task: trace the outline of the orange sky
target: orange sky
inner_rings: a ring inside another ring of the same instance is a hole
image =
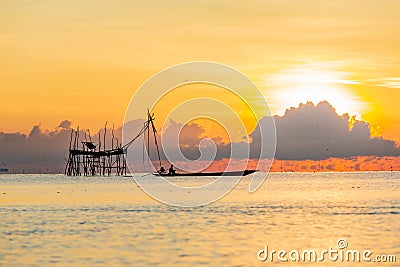
[[[400,19],[400,4],[397,0],[319,1],[294,1],[290,0],[233,2],[229,1],[202,1],[198,2],[166,1],[123,2],[95,1],[6,1],[0,2],[0,96],[2,103],[0,107],[1,124],[0,131],[9,132],[29,132],[33,125],[41,123],[48,128],[54,128],[61,120],[68,119],[87,128],[98,130],[107,120],[121,126],[125,110],[134,92],[147,78],[166,67],[188,61],[206,60],[224,63],[239,69],[256,82],[268,100],[275,114],[282,114],[283,110],[306,100],[318,101],[327,99],[341,112],[356,114],[379,128],[385,138],[400,140],[399,108],[400,90]]]

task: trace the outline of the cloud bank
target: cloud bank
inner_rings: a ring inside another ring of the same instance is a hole
[[[279,160],[322,160],[332,158],[349,158],[357,156],[400,156],[400,149],[394,141],[372,136],[370,125],[364,121],[356,121],[347,114],[340,116],[328,102],[322,102],[317,105],[310,103],[302,104],[298,107],[287,110],[283,116],[274,116],[277,134],[277,145],[275,158]],[[30,168],[35,172],[49,168],[53,171],[63,171],[68,147],[72,122],[64,120],[53,130],[43,130],[40,125],[34,126],[29,134],[17,133],[6,133],[0,132],[0,162],[7,162],[10,170],[14,168],[18,171]],[[200,149],[204,152],[216,150],[216,161],[231,157],[230,152],[233,146],[239,147],[247,145],[243,143],[224,143],[221,138],[212,138],[213,142],[200,142],[207,134],[201,125],[193,123],[184,127],[179,136],[180,148],[183,155],[189,159],[194,160],[200,158]],[[250,156],[256,159],[259,154],[261,138],[258,131],[263,127],[271,127],[271,117],[264,117],[250,135],[251,140],[250,147]],[[176,122],[171,122],[167,129],[163,130],[164,136],[165,149],[172,149],[168,146],[168,142],[178,131],[183,126]],[[143,121],[138,120],[127,123],[125,127],[129,127],[133,137],[143,125]],[[117,139],[121,142],[122,128],[120,127],[114,130],[114,145]],[[132,149],[143,149],[143,137],[133,144]],[[99,134],[103,137],[104,129],[92,134],[96,143]],[[108,147],[112,140],[111,130],[107,129],[107,139]],[[150,149],[155,156],[155,149],[153,144]],[[235,155],[239,159],[246,155]],[[161,157],[165,160],[165,155],[161,152]],[[81,136],[84,137],[84,131],[81,131]],[[161,140],[159,134],[157,140]]]
[[[277,142],[276,159],[283,159],[296,160],[311,159],[316,160],[334,157],[369,156],[400,156],[400,150],[394,141],[388,140],[381,137],[371,137],[371,126],[365,121],[353,121],[347,113],[342,116],[338,115],[333,107],[327,102],[320,102],[316,107],[313,103],[302,104],[297,108],[292,108],[286,111],[282,117],[275,116],[275,121],[278,139]]]
[[[324,101],[316,105],[310,102],[302,104],[298,107],[287,110],[283,116],[274,116],[277,135],[277,144],[275,158],[283,160],[319,160],[331,158],[347,158],[357,156],[400,156],[400,149],[394,141],[385,139],[381,137],[373,137],[371,134],[371,127],[368,122],[362,121],[358,121],[346,114],[341,116],[337,114],[335,110],[328,102]],[[184,127],[181,133],[184,137],[185,142],[181,146],[182,153],[190,159],[194,159],[198,158],[200,154],[198,145],[203,138],[204,130],[201,125],[192,124],[188,127]],[[259,121],[254,131],[250,134],[251,140],[251,149],[250,156],[257,159],[260,154],[261,140],[270,138],[260,136],[260,128],[273,127],[271,117],[265,117]],[[232,147],[243,147],[247,144],[241,143],[223,143],[221,140],[213,139],[218,149],[216,157],[217,160],[231,157],[230,152]],[[172,127],[176,129],[183,126],[174,123]],[[184,130],[190,127],[189,135]],[[263,130],[264,133],[269,131]],[[171,129],[167,129],[167,133]]]

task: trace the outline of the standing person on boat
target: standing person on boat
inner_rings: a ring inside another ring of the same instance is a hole
[[[169,169],[169,173],[167,174],[171,175],[175,175],[176,170],[174,168],[172,164],[171,163],[171,167]]]

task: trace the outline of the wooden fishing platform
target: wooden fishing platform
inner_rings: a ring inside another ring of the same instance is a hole
[[[113,174],[120,175],[126,175],[127,171],[127,165],[126,161],[128,148],[133,142],[143,134],[149,135],[150,128],[152,130],[155,137],[156,133],[153,121],[155,117],[148,112],[146,121],[136,137],[123,146],[114,135],[114,126],[112,129],[112,133],[111,148],[107,149],[106,148],[107,121],[104,130],[103,137],[99,132],[97,143],[93,143],[89,130],[81,131],[79,129],[79,125],[76,130],[72,129],[69,146],[69,155],[66,161],[65,174],[69,176],[80,176],[109,175]],[[79,136],[83,133],[83,137]],[[158,148],[157,146],[157,151],[159,156]]]

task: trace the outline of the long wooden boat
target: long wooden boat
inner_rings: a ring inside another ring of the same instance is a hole
[[[170,174],[166,172],[164,173],[158,173],[160,172],[153,173],[153,175],[158,176],[172,177],[179,176],[245,176],[253,173],[257,171],[258,170],[242,170],[244,171],[240,171],[220,172],[199,172],[195,173],[187,172],[183,172],[181,173],[177,172],[173,174]]]

